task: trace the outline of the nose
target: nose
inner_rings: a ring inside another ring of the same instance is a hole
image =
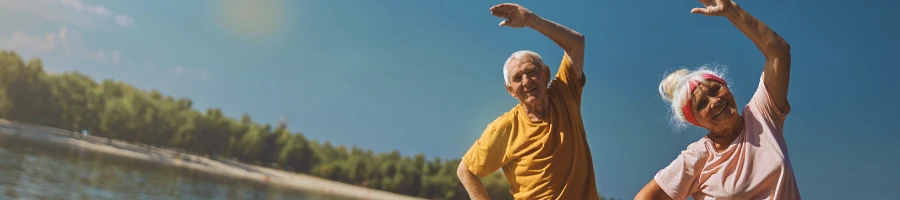
[[[713,97],[711,101],[709,102],[713,102],[709,104],[711,107],[712,108],[720,107],[718,106],[723,103],[721,98],[717,97]]]

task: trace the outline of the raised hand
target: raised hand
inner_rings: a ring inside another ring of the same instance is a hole
[[[519,28],[524,27],[528,25],[527,21],[535,14],[524,7],[517,4],[507,3],[491,6],[491,14],[498,17],[502,18],[506,18],[504,21],[500,22],[499,26],[507,26]]]
[[[705,5],[705,8],[693,8],[691,11],[692,14],[703,14],[709,16],[723,16],[734,10],[735,7],[737,6],[736,3],[731,0],[699,0],[701,4]]]

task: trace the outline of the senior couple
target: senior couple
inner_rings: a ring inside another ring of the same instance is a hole
[[[670,73],[659,83],[659,93],[671,106],[673,116],[677,121],[708,129],[708,134],[690,144],[675,157],[669,165],[659,170],[647,184],[636,194],[635,199],[800,199],[782,131],[785,118],[790,111],[787,95],[790,72],[790,48],[787,42],[774,31],[730,0],[700,0],[703,7],[693,8],[690,13],[723,17],[728,20],[753,42],[766,58],[756,91],[747,104],[739,108],[723,75],[714,70],[702,68],[695,70],[681,69]],[[539,55],[530,51],[517,51],[507,59],[502,69],[507,92],[519,101],[517,105],[491,122],[464,155],[457,171],[459,179],[472,199],[490,199],[479,179],[501,168],[510,184],[509,189],[515,199],[598,200],[592,160],[581,115],[582,93],[587,78],[583,72],[585,37],[578,32],[543,18],[517,4],[502,4],[491,7],[491,14],[504,19],[499,25],[518,28],[529,27],[548,37],[565,51],[556,76],[552,77],[549,67]]]

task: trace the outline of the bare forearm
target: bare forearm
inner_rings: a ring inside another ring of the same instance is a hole
[[[791,59],[790,46],[782,37],[769,27],[735,4],[735,10],[726,16],[733,24],[753,41],[755,45],[759,48],[766,58],[766,63],[763,72],[763,80],[775,104],[778,109],[784,109],[787,104],[787,96],[790,77]]]
[[[567,51],[579,51],[584,48],[584,36],[576,31],[564,26],[536,15],[529,16],[527,25],[537,31],[548,37],[556,43],[562,48]]]
[[[656,182],[655,180],[651,180],[650,182],[643,187],[635,197],[634,199],[637,200],[671,200],[673,199],[667,195],[663,190]]]
[[[577,79],[580,78],[583,73],[584,50],[585,46],[585,39],[583,35],[574,30],[536,15],[530,15],[528,22],[528,26],[549,38],[562,48],[568,56],[572,64],[571,68]]]
[[[480,179],[466,168],[466,166],[461,162],[457,170],[457,174],[460,181],[466,190],[472,200],[489,200],[490,198]]]
[[[768,26],[750,14],[739,6],[735,4],[735,10],[725,17],[750,39],[761,50],[764,55],[768,58],[790,54],[790,45],[778,34]]]

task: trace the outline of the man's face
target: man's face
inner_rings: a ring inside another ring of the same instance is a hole
[[[523,104],[527,106],[536,106],[542,99],[546,98],[547,89],[547,85],[549,81],[549,72],[538,64],[533,62],[530,58],[523,58],[511,61],[507,67],[509,85],[506,87],[509,93]]]

